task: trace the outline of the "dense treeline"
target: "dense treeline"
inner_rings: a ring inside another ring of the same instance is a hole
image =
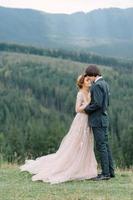
[[[62,49],[47,49],[39,48],[31,46],[27,46],[15,44],[1,43],[0,44],[0,51],[16,52],[20,53],[33,54],[37,55],[54,57],[58,58],[67,59],[80,62],[89,63],[94,63],[100,65],[104,65],[111,66],[114,68],[120,67],[125,68],[126,72],[128,70],[129,72],[132,68],[133,70],[133,60],[129,60],[119,59],[111,57],[106,57],[86,52],[74,51],[70,51]]]
[[[0,55],[0,150],[2,159],[7,160],[10,162],[16,161],[21,162],[26,158],[37,157],[57,150],[62,139],[69,129],[72,120],[75,114],[75,102],[77,90],[75,84],[77,76],[86,68],[87,64],[60,59],[43,56],[38,56],[26,54],[1,52]],[[131,71],[125,73],[125,68],[113,68],[104,66],[100,66],[106,80],[108,81],[111,88],[111,103],[109,111],[110,115],[110,141],[112,146],[113,152],[117,166],[130,167],[133,163],[132,155],[133,153],[133,127],[132,123],[133,119],[133,110],[132,112],[133,104],[133,77]]]

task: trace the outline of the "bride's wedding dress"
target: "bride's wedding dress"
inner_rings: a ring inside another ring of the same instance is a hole
[[[56,153],[51,154],[40,157],[35,160],[27,160],[25,164],[24,165],[20,167],[21,171],[27,171],[34,175],[32,177],[32,181],[33,181],[41,180],[45,182],[49,182],[52,184],[64,182],[71,180],[74,180],[79,179],[77,180],[89,179],[97,176],[97,164],[93,148],[94,144],[93,139],[93,134],[91,130],[88,126],[88,115],[84,113],[77,113],[66,136],[63,139],[61,143],[59,148]],[[80,90],[77,95],[76,106],[76,112],[78,112],[79,107],[83,106],[84,100],[84,96],[83,94]]]

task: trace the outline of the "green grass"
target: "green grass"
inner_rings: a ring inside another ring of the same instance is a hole
[[[116,174],[116,178],[108,181],[104,181],[96,182],[88,180],[84,181],[74,181],[55,185],[51,185],[47,183],[39,182],[31,182],[31,175],[25,172],[20,172],[17,165],[2,165],[0,169],[0,200],[133,200],[133,171],[131,170],[125,171],[117,170]]]

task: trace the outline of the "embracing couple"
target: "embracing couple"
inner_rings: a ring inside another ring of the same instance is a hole
[[[33,174],[32,179],[34,181],[40,180],[45,182],[49,182],[52,184],[64,182],[72,180],[79,180],[90,179],[96,181],[103,180],[107,180],[113,177],[115,177],[112,157],[108,142],[108,118],[107,109],[109,105],[109,89],[108,85],[101,75],[100,71],[96,65],[89,65],[84,74],[79,76],[77,80],[77,85],[79,89],[77,96],[75,108],[77,113],[74,119],[68,132],[62,141],[59,148],[56,153],[51,154],[40,157],[35,160],[27,160],[25,164],[20,167],[21,171],[27,171]],[[96,144],[96,148],[98,152],[100,157],[101,167],[101,172],[102,173],[98,174],[97,167],[97,162],[95,157],[94,148],[94,140]]]

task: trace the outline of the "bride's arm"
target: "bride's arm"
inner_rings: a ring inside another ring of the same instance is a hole
[[[89,101],[85,98],[83,97],[82,93],[78,92],[76,102],[75,109],[77,113],[80,112],[84,112],[85,107],[89,104]]]

